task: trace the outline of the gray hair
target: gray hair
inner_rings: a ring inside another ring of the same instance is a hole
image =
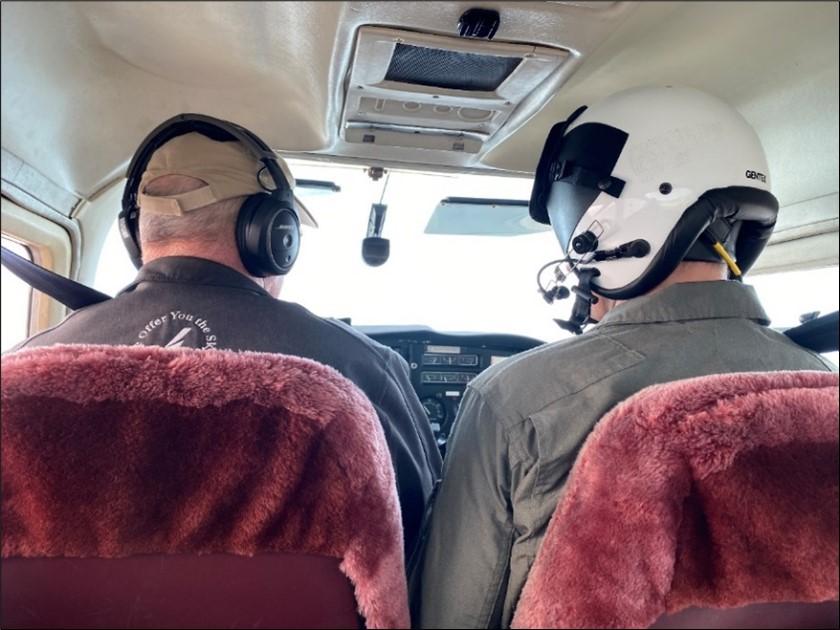
[[[139,219],[139,236],[141,244],[152,243],[163,243],[169,241],[188,241],[213,243],[223,238],[227,234],[233,237],[238,212],[245,198],[236,197],[211,204],[178,216],[144,213],[141,208]],[[198,189],[206,185],[203,181],[193,177],[178,175],[164,175],[153,180],[146,185],[144,192],[149,195],[164,196],[176,195]]]

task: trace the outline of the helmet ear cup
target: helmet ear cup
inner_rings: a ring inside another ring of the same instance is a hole
[[[300,243],[300,224],[296,213],[278,202],[277,198],[265,193],[259,193],[248,197],[239,212],[236,225],[236,238],[239,255],[247,271],[253,276],[262,277],[277,275],[284,275],[290,271],[298,255]]]

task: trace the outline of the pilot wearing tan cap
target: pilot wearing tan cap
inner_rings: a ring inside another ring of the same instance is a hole
[[[197,132],[191,132],[171,139],[153,153],[142,175],[138,195],[141,208],[139,230],[144,262],[169,255],[194,256],[217,261],[248,275],[276,298],[282,286],[282,275],[272,275],[261,278],[250,274],[243,264],[235,243],[235,227],[240,208],[248,196],[265,192],[273,186],[261,163],[238,142],[219,142]],[[317,228],[317,222],[301,201],[294,196],[294,207],[301,224]],[[287,182],[294,186],[294,180],[283,158],[274,157]]]
[[[316,228],[315,219],[293,194],[294,180],[284,161],[253,134],[238,125],[199,115],[180,115],[161,125],[142,143],[130,166],[120,222],[121,235],[139,271],[135,281],[112,299],[74,312],[56,327],[30,338],[22,346],[41,346],[59,343],[87,343],[231,349],[282,353],[310,358],[335,368],[364,391],[378,413],[392,455],[399,491],[407,556],[411,555],[420,534],[421,522],[441,468],[441,459],[424,412],[410,384],[408,367],[401,355],[376,343],[340,321],[317,317],[300,305],[279,300],[283,275],[291,269],[299,245],[300,225]]]

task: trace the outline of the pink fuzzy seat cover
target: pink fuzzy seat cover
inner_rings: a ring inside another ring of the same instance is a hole
[[[610,411],[589,436],[573,468],[565,494],[556,509],[517,608],[513,625],[520,628],[585,627],[646,628],[662,615],[690,607],[727,608],[758,602],[818,602],[838,599],[838,375],[818,372],[776,372],[710,376],[647,388]]]
[[[296,552],[340,558],[342,570],[353,583],[360,612],[369,628],[405,627],[409,624],[399,507],[392,467],[382,429],[368,400],[354,385],[331,368],[309,360],[288,356],[208,350],[91,346],[58,346],[21,351],[2,358],[2,557],[122,557],[140,554],[192,554],[225,553],[249,556],[263,552]]]

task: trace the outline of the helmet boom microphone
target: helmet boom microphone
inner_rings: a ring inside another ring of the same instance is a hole
[[[642,239],[637,239],[622,244],[613,249],[607,250],[598,250],[594,252],[592,260],[600,262],[601,261],[612,260],[624,258],[642,258],[646,256],[650,253],[651,249],[650,243],[646,240]]]

